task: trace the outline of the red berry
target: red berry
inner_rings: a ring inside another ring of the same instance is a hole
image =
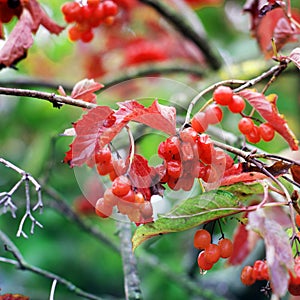
[[[115,195],[113,193],[111,188],[107,188],[103,196],[104,200],[105,203],[110,206],[113,206],[117,204],[119,198]]]
[[[118,7],[116,3],[112,1],[108,0],[107,0],[103,2],[103,12],[104,16],[106,16],[107,17],[116,15],[118,12]]]
[[[135,194],[133,190],[131,188],[128,193],[126,195],[122,196],[122,200],[128,202],[134,203],[135,201]]]
[[[69,28],[68,32],[68,36],[71,41],[76,41],[80,39],[81,37],[81,33],[77,26],[75,26],[77,25],[73,26],[70,28]]]
[[[242,271],[241,274],[240,278],[242,283],[245,285],[249,286],[255,283],[256,279],[253,276],[253,268],[250,266],[245,266]]]
[[[205,257],[205,251],[203,251],[199,253],[197,261],[198,265],[201,270],[209,270],[213,267],[213,263],[207,261]]]
[[[118,177],[113,181],[112,187],[112,191],[116,196],[121,197],[125,196],[131,189],[131,183],[129,179],[125,176],[122,175]]]
[[[202,135],[197,139],[196,144],[198,152],[199,160],[206,164],[210,164],[212,161],[212,156],[214,152],[214,148],[211,140],[208,135]]]
[[[194,143],[197,140],[198,134],[192,127],[189,127],[184,129],[178,134],[180,135],[180,139],[184,142]]]
[[[215,244],[209,244],[205,249],[205,257],[206,261],[214,264],[215,263],[219,260],[221,252],[219,246]]]
[[[262,123],[264,124],[260,124],[258,128],[259,128],[259,132],[262,139],[267,142],[271,141],[274,138],[275,132],[274,128],[269,124],[267,123]]]
[[[298,284],[299,285],[295,284],[289,284],[288,289],[289,293],[294,296],[300,296],[300,285]]]
[[[296,225],[299,227],[300,227],[300,216],[298,213],[295,218]]]
[[[207,119],[208,124],[217,124],[221,122],[223,117],[223,112],[221,108],[217,105],[210,105],[204,112],[206,116],[206,121]]]
[[[256,144],[257,143],[261,140],[261,138],[259,130],[257,126],[255,124],[251,132],[246,135],[246,138],[248,142]]]
[[[194,236],[194,247],[198,249],[204,249],[210,245],[211,241],[211,235],[208,231],[204,229],[199,229],[201,230],[197,230]]]
[[[95,160],[96,164],[102,163],[105,164],[109,164],[111,161],[111,157],[112,157],[110,149],[106,147],[100,150],[95,153]]]
[[[194,130],[199,133],[201,133],[205,132],[208,126],[208,124],[205,113],[203,112],[200,112],[196,113],[194,117],[193,117],[191,121],[191,125]]]
[[[102,176],[107,175],[115,170],[114,169],[112,162],[111,160],[109,163],[101,163],[97,164],[97,170],[98,174]]]
[[[266,264],[264,261],[260,260],[256,260],[253,266],[253,271],[252,276],[257,280],[264,280],[264,276],[261,275],[263,275],[262,272]]]
[[[228,105],[232,102],[233,92],[231,88],[226,86],[220,86],[216,88],[213,94],[213,98],[217,104],[224,105],[224,106]]]
[[[206,183],[212,183],[217,181],[221,178],[219,177],[223,174],[219,174],[216,168],[212,165],[207,165],[205,168],[205,172],[202,178]]]
[[[242,134],[247,134],[251,132],[253,130],[254,124],[252,120],[252,119],[245,117],[244,117],[239,121],[238,126],[239,129]]]
[[[101,198],[97,200],[95,208],[95,211],[97,215],[103,218],[105,218],[109,217],[112,213],[112,206],[106,204],[104,200],[104,198]]]
[[[246,104],[243,98],[238,95],[233,95],[232,100],[232,102],[228,105],[228,109],[232,112],[235,113],[240,113],[245,109],[246,105]]]
[[[223,258],[227,258],[231,256],[233,252],[233,245],[231,240],[226,238],[222,238],[218,243],[218,247],[219,246],[221,252],[220,256]]]
[[[81,38],[80,38],[84,43],[88,43],[89,42],[93,39],[94,35],[92,31],[93,30],[89,30],[85,31],[81,34]]]
[[[180,161],[174,160],[172,160],[167,163],[167,171],[168,175],[174,178],[179,178],[181,174],[182,170],[182,166]]]

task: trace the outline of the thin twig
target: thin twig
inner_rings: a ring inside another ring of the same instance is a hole
[[[21,96],[25,97],[36,98],[47,101],[52,102],[53,106],[58,108],[65,104],[84,108],[89,109],[95,108],[97,105],[95,104],[80,100],[71,98],[72,97],[58,95],[54,93],[43,92],[32,90],[24,89],[10,88],[0,87],[0,94],[12,96]]]
[[[37,274],[55,281],[65,286],[67,289],[76,294],[87,299],[96,300],[102,300],[102,298],[84,291],[76,286],[71,282],[61,277],[56,274],[47,271],[27,263],[18,249],[12,241],[8,237],[4,232],[0,230],[0,238],[3,242],[5,246],[5,249],[9,252],[14,256],[16,260],[7,259],[2,257],[0,260],[1,262],[12,264],[22,270],[27,270]]]
[[[54,279],[52,283],[51,288],[49,300],[54,300],[54,295],[57,283],[57,279]]]

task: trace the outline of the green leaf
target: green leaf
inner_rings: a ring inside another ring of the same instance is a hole
[[[241,182],[237,183],[232,185],[219,187],[221,190],[230,192],[241,199],[248,199],[249,196],[251,196],[255,194],[262,194],[264,193],[263,186],[259,183],[250,183],[246,184]]]
[[[146,224],[142,226],[138,227],[132,239],[133,245],[133,249],[137,248],[140,244],[151,237],[166,233],[183,231],[194,227],[206,222],[223,217],[241,212],[243,208],[241,201],[245,200],[249,197],[238,197],[232,193],[220,190],[216,190],[214,191],[206,192],[196,197],[190,198],[181,203],[168,213],[165,215],[161,215],[155,222]]]

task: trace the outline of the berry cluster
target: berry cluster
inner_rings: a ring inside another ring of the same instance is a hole
[[[242,271],[241,274],[241,282],[246,285],[250,285],[254,284],[257,280],[265,280],[269,281],[269,274],[268,267],[266,263],[266,261],[258,260],[254,263],[253,267],[251,266],[245,266]],[[289,272],[290,276],[288,289],[291,294],[295,296],[299,296],[300,294],[300,257],[296,257],[295,260],[294,268],[293,272]]]
[[[88,0],[86,5],[81,5],[77,2],[67,2],[63,5],[61,9],[64,15],[65,19],[67,23],[76,23],[68,30],[69,37],[71,41],[75,41],[80,40],[87,43],[91,41],[94,37],[93,28],[97,27],[102,24],[109,25],[113,23],[114,19],[118,12],[118,5],[114,1],[110,0],[101,1],[99,0]]]
[[[172,136],[160,143],[158,150],[158,155],[163,158],[166,171],[160,182],[162,183],[166,183],[171,189],[176,190],[182,189],[188,191],[192,188],[195,178],[199,178],[208,183],[216,182],[220,179],[225,169],[230,168],[233,164],[232,158],[220,149],[215,149],[213,144],[208,135],[204,134],[199,135],[191,126],[182,130],[178,135]]]
[[[245,266],[242,270],[240,278],[241,278],[241,282],[245,285],[250,285],[254,284],[257,280],[269,280],[269,276],[268,267],[265,261],[260,260],[256,260],[253,266]]]
[[[152,216],[153,212],[152,205],[150,201],[152,193],[151,193],[150,188],[136,188],[130,179],[130,176],[125,175],[127,170],[127,166],[121,159],[115,160],[112,155],[111,150],[107,147],[100,150],[95,153],[95,161],[98,173],[102,176],[109,175],[112,182],[112,187],[106,190],[102,198],[98,199],[95,207],[97,215],[103,218],[107,218],[112,214],[114,205],[116,206],[119,212],[128,216],[131,221],[138,224],[152,221]]]
[[[196,232],[194,236],[194,247],[198,249],[203,250],[199,254],[197,259],[198,265],[200,269],[205,271],[210,270],[213,266],[220,258],[225,258],[223,259],[229,258],[232,254],[233,250],[233,246],[232,241],[226,238],[223,238],[216,244],[211,243],[211,236],[209,232],[205,229],[201,229]]]
[[[267,142],[271,141],[274,138],[275,132],[274,128],[268,123],[261,123],[259,126],[255,125],[251,117],[245,117],[242,113],[246,106],[245,100],[241,96],[234,94],[231,88],[226,86],[220,86],[215,89],[213,94],[213,98],[216,103],[222,106],[227,106],[229,110],[233,113],[239,113],[243,116],[239,122],[238,127],[241,133],[244,134],[248,142],[253,143],[258,143],[261,139]],[[203,131],[199,131],[196,128],[200,128],[198,127],[194,128],[199,132],[204,132],[208,126],[205,122],[205,118],[200,118],[202,126]],[[199,120],[199,115],[198,117],[197,114],[193,117]],[[219,113],[215,112],[215,116],[218,116]],[[209,124],[215,124],[213,123],[208,123]],[[211,118],[207,118],[208,120]],[[196,123],[196,121],[193,122]]]

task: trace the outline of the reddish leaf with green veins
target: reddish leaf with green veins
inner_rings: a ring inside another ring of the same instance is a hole
[[[276,104],[277,99],[277,95],[273,94],[266,96],[258,92],[251,90],[247,89],[240,92],[239,91],[239,95],[245,98],[256,110],[274,129],[277,132],[287,141],[291,149],[295,151],[298,150],[298,141],[293,133],[288,126],[287,122],[281,114],[279,114]]]

